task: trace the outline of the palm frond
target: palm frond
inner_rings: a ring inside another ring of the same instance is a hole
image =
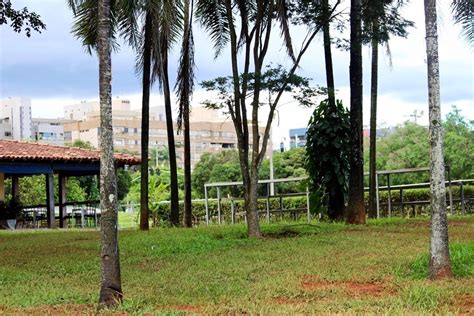
[[[225,4],[223,0],[201,0],[197,2],[196,13],[197,18],[202,27],[210,34],[211,39],[214,43],[215,52],[215,57],[219,56],[225,46],[226,46],[230,39],[229,30],[229,26]]]
[[[117,27],[120,34],[128,43],[132,47],[136,47],[139,43],[140,31],[139,33],[138,19],[139,15],[143,12],[143,5],[141,1],[133,0],[116,0],[116,11]]]
[[[463,34],[468,41],[472,43],[474,40],[474,0],[454,0],[451,4],[451,8],[453,16],[455,23],[461,25],[463,30]]]
[[[94,0],[69,0],[69,4],[73,5],[74,19],[72,30],[73,35],[80,40],[88,53],[90,54],[97,49],[98,37],[98,2]],[[112,14],[112,19],[111,32],[109,37],[110,41],[110,45],[113,50],[117,50],[119,46],[116,40],[115,32],[116,28],[116,15],[115,6],[111,6]],[[111,3],[115,4],[115,2]]]
[[[280,26],[281,32],[288,55],[292,59],[293,63],[296,59],[293,49],[292,41],[289,26],[289,21],[288,12],[287,1],[283,0],[276,0],[276,16]]]
[[[192,18],[194,4],[193,0],[184,0],[184,26],[181,53],[177,79],[175,87],[176,93],[178,97],[179,106],[178,115],[178,130],[181,130],[183,121],[187,116],[189,119],[190,109],[190,99],[191,99],[194,87],[194,70],[195,66],[194,59],[194,45],[192,23],[193,23]]]

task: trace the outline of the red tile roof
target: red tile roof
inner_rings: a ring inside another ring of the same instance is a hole
[[[100,152],[97,150],[81,149],[83,148],[61,146],[19,141],[4,140],[0,140],[0,161],[16,161],[23,162],[27,161],[38,162],[83,162],[85,163],[100,162]],[[140,164],[140,158],[127,154],[117,153],[114,155],[117,163],[127,165],[136,165]]]

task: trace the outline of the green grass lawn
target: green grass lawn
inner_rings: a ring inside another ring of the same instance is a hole
[[[120,230],[120,237],[123,289],[126,298],[119,311],[131,313],[173,314],[188,313],[224,314],[261,313],[331,313],[340,312],[363,313],[474,313],[474,229],[474,216],[450,219],[450,236],[457,275],[456,279],[438,282],[427,281],[425,264],[429,238],[429,222],[425,220],[406,220],[398,219],[373,221],[364,226],[316,223],[309,225],[302,223],[282,223],[263,226],[265,239],[247,239],[244,226],[215,226],[190,229],[162,228],[144,232],[133,230]],[[0,314],[25,314],[93,313],[98,298],[99,278],[99,232],[94,230],[42,230],[32,231],[0,232]]]

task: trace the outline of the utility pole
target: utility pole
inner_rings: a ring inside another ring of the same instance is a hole
[[[414,114],[409,115],[409,116],[414,118],[414,123],[417,124],[417,120],[423,116],[424,112],[422,111],[421,110],[418,114],[418,110],[415,109],[413,113]]]

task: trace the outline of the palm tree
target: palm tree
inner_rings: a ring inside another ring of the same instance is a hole
[[[388,43],[392,35],[404,37],[408,36],[407,28],[414,25],[414,23],[405,19],[400,16],[399,12],[405,1],[401,0],[365,0],[363,3],[363,35],[365,43],[370,43],[372,51],[371,72],[371,101],[370,124],[370,147],[369,170],[369,216],[376,217],[376,138],[378,83],[378,65],[379,45],[385,45],[390,58]]]
[[[122,298],[121,279],[118,242],[117,229],[117,213],[118,209],[117,188],[113,150],[113,137],[112,118],[111,95],[111,48],[109,38],[111,26],[111,16],[110,0],[100,0],[98,10],[98,45],[99,67],[100,113],[101,124],[100,139],[100,181],[101,185],[100,189],[101,211],[101,280],[99,304],[100,307],[112,307],[119,303]]]
[[[170,223],[174,226],[179,226],[179,198],[176,156],[173,121],[172,114],[171,92],[168,67],[168,55],[171,45],[176,42],[182,29],[182,5],[181,1],[173,0],[163,1],[153,0],[149,0],[153,9],[153,23],[154,27],[158,32],[153,38],[154,41],[152,54],[153,64],[153,74],[158,80],[164,95],[167,132],[170,169],[170,179],[171,201]]]
[[[350,41],[350,89],[351,93],[350,100],[350,123],[353,136],[351,140],[351,145],[349,185],[348,203],[346,221],[351,224],[364,224],[366,220],[364,200],[363,168],[362,125],[363,127],[362,116],[363,97],[362,76],[362,39],[361,25],[362,5],[361,0],[351,0],[350,19],[351,30]]]
[[[123,15],[117,15],[113,18],[110,0],[93,1],[89,0],[68,0],[68,4],[74,12],[76,22],[73,31],[90,53],[97,50],[99,58],[99,81],[100,103],[100,117],[101,121],[100,128],[100,183],[101,221],[101,280],[99,302],[99,308],[111,308],[121,302],[123,295],[121,285],[121,279],[119,253],[117,229],[118,202],[117,195],[117,186],[113,150],[113,138],[111,92],[111,51],[114,46],[114,38],[113,33],[118,21],[122,20]]]
[[[189,120],[190,112],[190,99],[192,95],[194,84],[194,46],[192,28],[193,5],[193,1],[185,0],[184,5],[183,42],[182,42],[180,64],[176,85],[179,102],[178,129],[184,124],[184,208],[184,227],[192,227],[192,217],[191,174],[191,161],[190,138],[190,124]]]
[[[334,110],[337,109],[335,94],[335,86],[333,68],[331,44],[330,23],[334,13],[335,8],[341,3],[338,0],[332,8],[330,8],[328,0],[322,0],[322,11],[323,37],[325,60],[325,65],[326,77],[328,92],[328,101],[330,108]],[[334,181],[333,190],[330,190],[328,197],[328,215],[331,220],[339,220],[343,219],[344,213],[344,187],[339,184],[338,181]]]
[[[149,134],[149,96],[152,83],[157,79],[164,93],[167,127],[170,168],[171,209],[170,220],[173,225],[179,225],[179,205],[176,157],[171,104],[171,96],[168,75],[168,53],[170,45],[177,39],[181,25],[180,1],[137,0],[115,0],[112,8],[114,18],[109,36],[112,46],[116,48],[116,33],[122,35],[137,52],[137,72],[142,74],[143,91],[142,110],[141,153],[143,157],[141,167],[141,213],[140,228],[144,230],[148,229],[148,164]],[[92,0],[67,0],[75,14],[76,20],[72,32],[81,39],[90,52],[97,44],[97,2]],[[144,20],[142,33],[138,32],[138,25],[137,21],[141,16]]]

